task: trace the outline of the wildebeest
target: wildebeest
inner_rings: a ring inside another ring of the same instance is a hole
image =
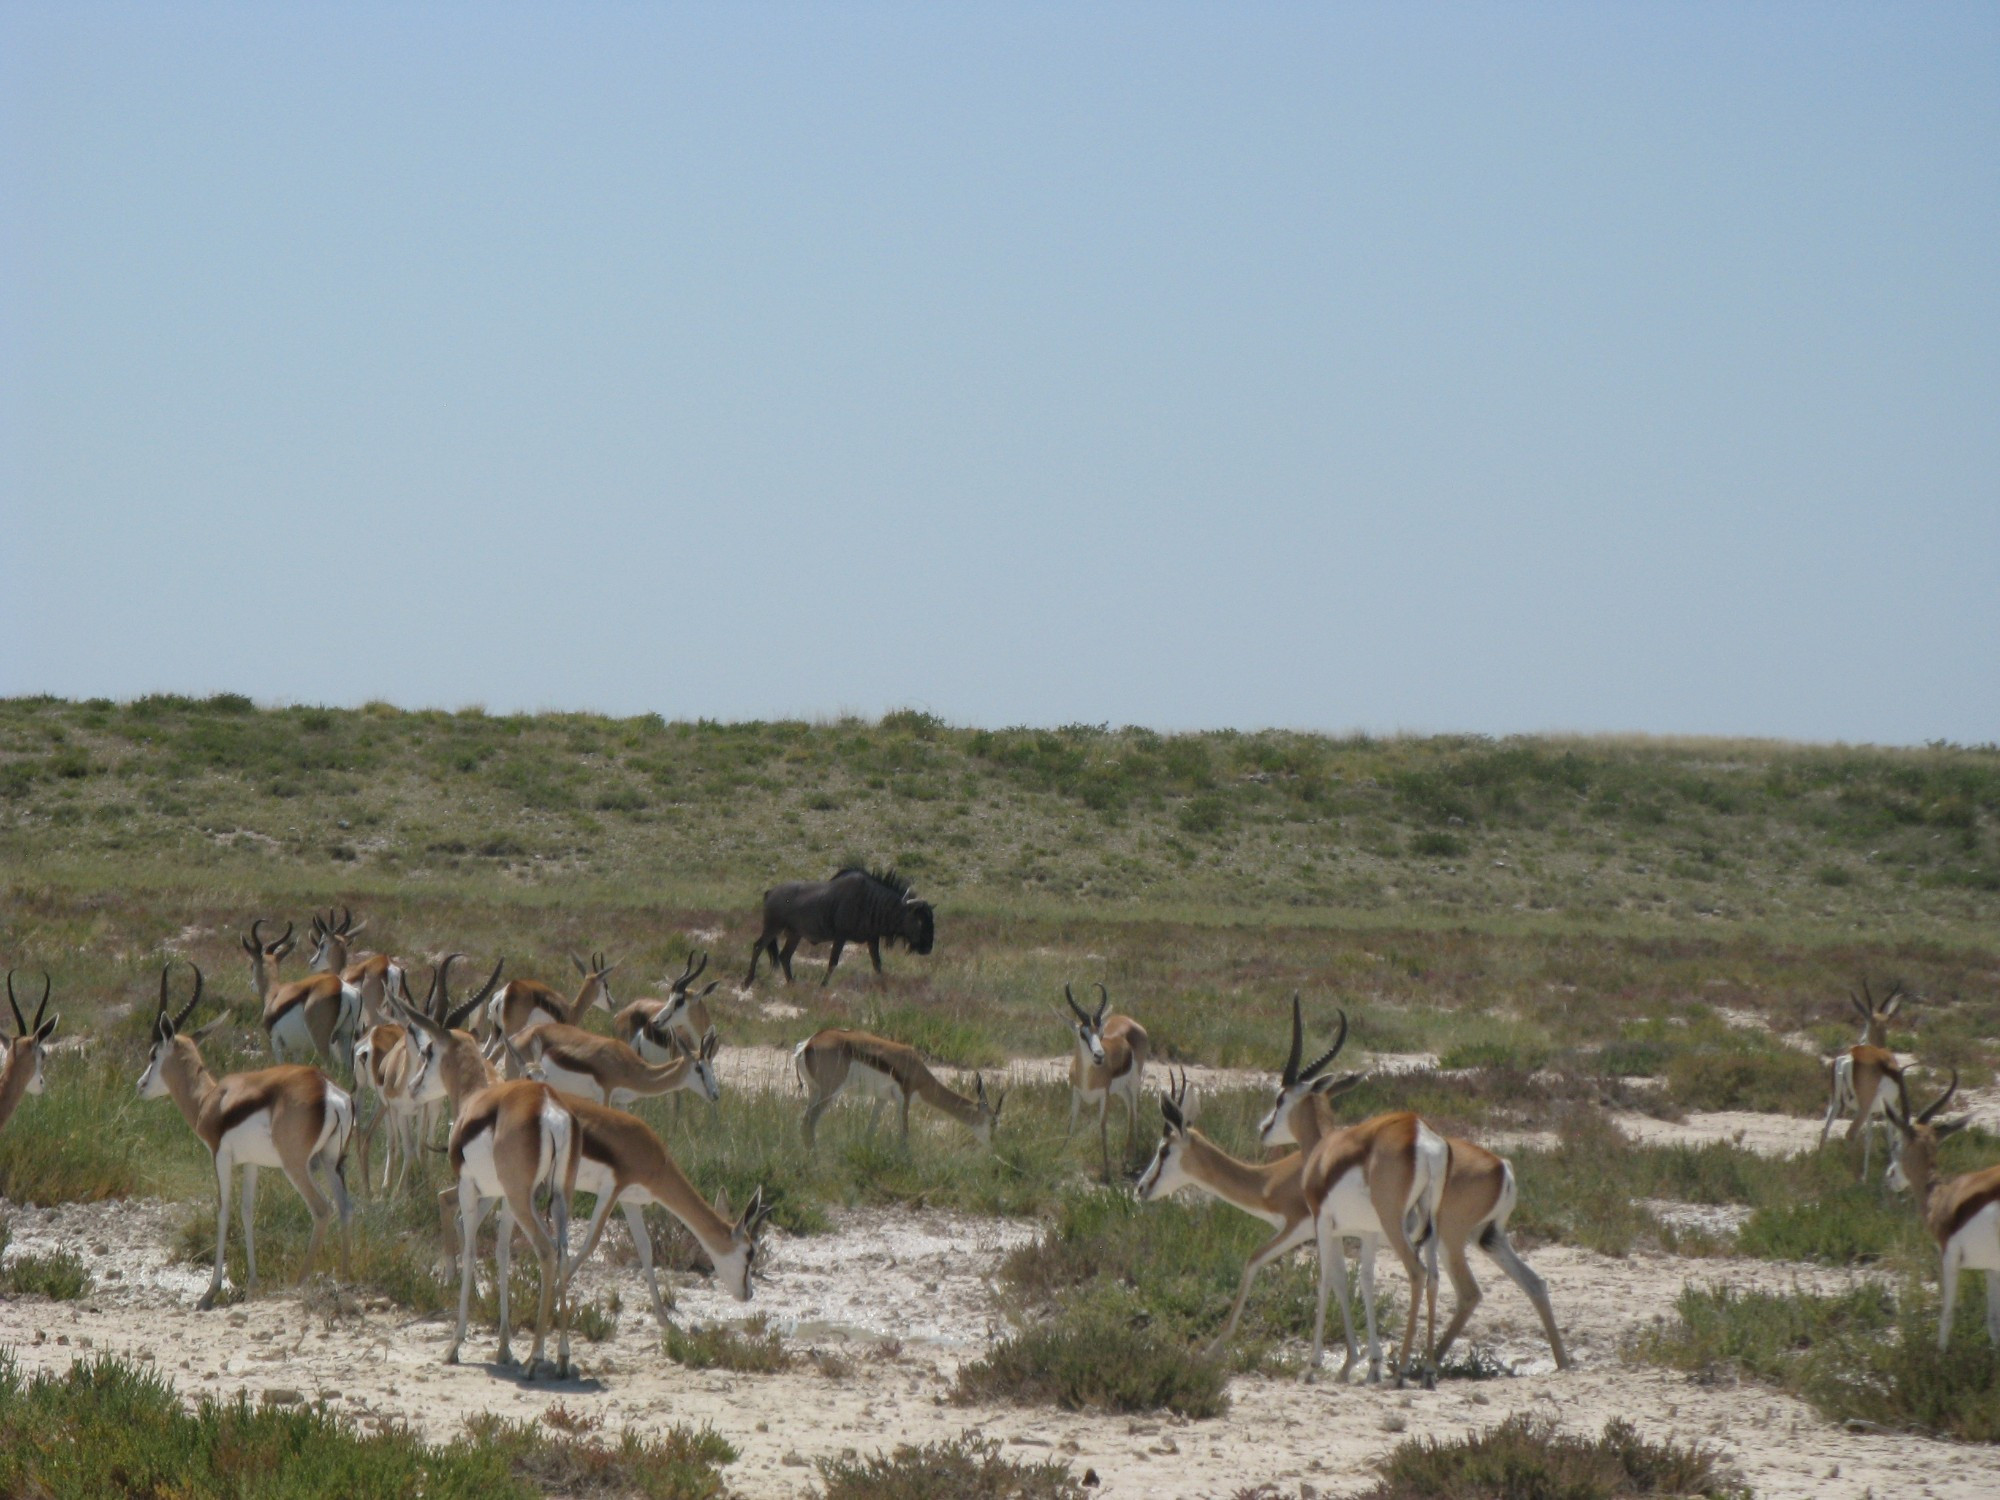
[[[893,872],[871,872],[858,867],[846,867],[824,882],[787,882],[768,889],[763,896],[763,928],[755,945],[746,985],[754,982],[758,961],[767,950],[789,983],[792,979],[791,957],[800,942],[833,944],[822,984],[828,982],[847,942],[866,942],[876,973],[882,973],[880,945],[885,940],[902,940],[915,954],[929,955],[934,943],[935,922],[932,905],[915,897],[908,882]]]

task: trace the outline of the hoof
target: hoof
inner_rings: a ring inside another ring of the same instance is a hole
[[[496,1354],[494,1363],[503,1368],[514,1368],[518,1363],[509,1349],[502,1347]]]
[[[457,1366],[460,1362],[460,1355],[458,1347],[454,1346],[446,1352],[443,1362],[449,1366]]]
[[[202,1311],[213,1310],[218,1297],[218,1289],[210,1288],[197,1302],[196,1309]]]
[[[1316,1384],[1322,1372],[1318,1367],[1310,1366],[1301,1373],[1300,1383],[1304,1385]]]

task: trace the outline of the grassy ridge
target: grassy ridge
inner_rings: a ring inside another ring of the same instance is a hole
[[[1164,736],[1140,729],[960,730],[914,712],[869,722],[669,723],[657,718],[310,709],[267,710],[229,694],[205,700],[155,696],[126,704],[30,699],[0,701],[0,854],[16,862],[104,859],[190,872],[273,871],[350,887],[487,874],[540,884],[559,878],[721,888],[742,902],[771,880],[861,854],[894,862],[959,903],[1006,904],[1034,895],[1123,904],[1430,913],[1454,919],[1519,911],[1592,920],[1703,915],[1711,921],[1915,922],[1943,932],[2000,914],[2000,749],[1882,750],[1743,742],[1331,737],[1271,731]]]

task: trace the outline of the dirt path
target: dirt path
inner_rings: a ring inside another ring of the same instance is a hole
[[[804,1495],[817,1457],[981,1430],[1026,1453],[1054,1453],[1098,1472],[1104,1496],[1225,1496],[1262,1481],[1338,1494],[1364,1486],[1369,1465],[1408,1434],[1448,1436],[1530,1410],[1590,1429],[1624,1414],[1649,1434],[1704,1438],[1719,1445],[1764,1496],[1860,1497],[1871,1490],[1958,1498],[2000,1493],[2000,1452],[1902,1436],[1851,1434],[1821,1421],[1803,1404],[1758,1388],[1702,1387],[1683,1377],[1621,1363],[1621,1343],[1668,1307],[1685,1279],[1775,1288],[1847,1286],[1852,1273],[1747,1261],[1688,1261],[1648,1254],[1618,1260],[1552,1247],[1537,1252],[1580,1368],[1554,1374],[1527,1302],[1495,1275],[1473,1332],[1523,1373],[1512,1379],[1449,1382],[1437,1392],[1397,1392],[1257,1377],[1234,1380],[1230,1413],[1211,1422],[1124,1418],[948,1404],[952,1375],[998,1324],[987,1283],[1003,1252],[1033,1231],[1019,1223],[932,1213],[870,1211],[839,1214],[833,1234],[801,1239],[777,1236],[756,1302],[795,1347],[838,1351],[848,1367],[837,1379],[810,1362],[769,1377],[690,1371],[664,1359],[636,1272],[596,1261],[582,1281],[586,1297],[616,1288],[626,1309],[611,1340],[577,1347],[583,1379],[530,1387],[484,1364],[442,1365],[448,1322],[407,1317],[379,1303],[333,1319],[287,1293],[204,1315],[190,1310],[206,1276],[168,1262],[165,1242],[183,1210],[156,1203],[8,1209],[17,1254],[67,1245],[90,1263],[99,1288],[86,1304],[0,1300],[0,1339],[27,1369],[61,1369],[81,1353],[111,1351],[154,1364],[188,1392],[326,1401],[362,1421],[406,1421],[446,1438],[474,1411],[533,1419],[557,1399],[601,1417],[607,1428],[709,1422],[743,1452],[728,1480],[745,1497]],[[686,1276],[678,1281],[678,1317],[700,1320],[750,1311]],[[475,1328],[467,1353],[490,1356],[492,1331]]]

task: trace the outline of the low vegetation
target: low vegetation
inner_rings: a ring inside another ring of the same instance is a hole
[[[695,1329],[670,1324],[663,1334],[663,1348],[670,1360],[692,1369],[721,1369],[740,1373],[769,1374],[791,1367],[793,1357],[762,1315],[754,1316],[739,1327],[715,1322]]]
[[[1895,1291],[1872,1283],[1838,1295],[1747,1292],[1689,1286],[1679,1296],[1673,1316],[1635,1342],[1634,1356],[1698,1374],[1704,1379],[1745,1378],[1767,1382],[1800,1395],[1833,1421],[1851,1419],[1982,1443],[2000,1441],[2000,1353],[1985,1337],[1983,1299],[1969,1277],[1950,1347],[1941,1355],[1935,1345],[1939,1304],[1935,1291],[1913,1277]]]
[[[1523,1415],[1471,1436],[1449,1440],[1417,1439],[1404,1442],[1379,1465],[1380,1481],[1357,1500],[1612,1500],[1641,1496],[1705,1497],[1709,1500],[1750,1500],[1751,1491],[1711,1450],[1674,1440],[1657,1443],[1644,1439],[1629,1423],[1613,1418],[1597,1437],[1564,1433],[1549,1419]]]
[[[1070,1299],[1052,1317],[1036,1320],[997,1341],[981,1358],[961,1367],[957,1381],[958,1399],[1127,1412],[1166,1410],[1194,1418],[1214,1417],[1227,1410],[1226,1369],[1197,1349],[1153,1326],[1136,1298],[1112,1296],[1100,1300]]]
[[[528,1500],[550,1492],[581,1497],[645,1497],[649,1500],[710,1500],[725,1493],[720,1467],[734,1460],[734,1450],[712,1431],[679,1427],[656,1439],[627,1434],[610,1442],[587,1433],[479,1417],[459,1440],[435,1446],[398,1426],[363,1432],[322,1406],[276,1407],[204,1400],[190,1412],[165,1378],[114,1358],[81,1359],[64,1372],[23,1378],[9,1356],[0,1355],[0,1494],[83,1500],[109,1494],[257,1496],[261,1500],[302,1500],[363,1495],[422,1494],[432,1500]]]
[[[958,1437],[919,1446],[901,1445],[891,1455],[821,1459],[818,1465],[820,1479],[819,1500],[1084,1500],[1089,1492],[1062,1461],[1021,1461],[1004,1457],[999,1441],[968,1432]]]

